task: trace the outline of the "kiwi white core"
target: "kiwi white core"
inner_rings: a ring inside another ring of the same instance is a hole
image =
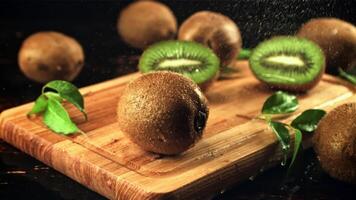
[[[194,60],[182,58],[180,59],[168,59],[164,60],[158,64],[158,67],[161,68],[169,68],[176,67],[178,68],[184,66],[192,66],[196,65],[198,66],[202,64],[202,62],[197,60]]]
[[[270,63],[273,64],[277,64],[285,66],[291,65],[299,67],[301,67],[305,66],[305,64],[303,60],[299,57],[298,56],[282,55],[277,55],[275,56],[271,56],[266,58],[265,61]]]

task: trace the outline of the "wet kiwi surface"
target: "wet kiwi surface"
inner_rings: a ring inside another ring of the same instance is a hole
[[[199,88],[194,82],[178,73],[170,72],[154,72],[145,74],[128,84],[119,101],[117,110],[119,127],[131,140],[145,150],[161,154],[170,155],[178,154],[186,150],[191,147],[201,138],[208,116],[207,100],[201,92]]]
[[[318,158],[323,169],[331,176],[337,179],[353,183],[356,183],[356,103],[350,103],[348,104],[344,104],[336,108],[327,114],[320,122],[313,138],[314,148],[318,156]]]
[[[350,23],[339,19],[333,18],[315,18],[305,23],[299,30],[297,34],[298,36],[306,38],[318,44],[323,50],[325,54],[327,63],[326,68],[326,72],[333,74],[337,74],[338,68],[342,68],[347,71],[351,70],[356,67],[356,27]]]
[[[129,5],[123,10],[121,12],[119,16],[117,27],[120,35],[124,41],[133,47],[143,49],[152,44],[159,41],[171,39],[175,37],[177,30],[177,24],[176,19],[172,11],[165,5],[161,3],[154,1],[138,1]]]
[[[140,59],[139,64],[139,68],[141,72],[145,73],[153,71],[171,71],[179,73],[190,78],[195,82],[204,88],[216,78],[219,71],[219,60],[215,54],[208,48],[200,44],[194,42],[184,41],[175,41],[165,41],[157,43],[151,46],[145,50]]]
[[[58,79],[63,80],[71,81],[78,75],[82,68],[84,63],[84,55],[82,47],[75,39],[61,33],[49,31],[47,32],[38,32],[28,37],[23,43],[19,52],[18,60],[21,71],[30,79],[41,83],[45,83],[49,81]]]
[[[222,66],[226,66],[231,64],[237,57],[242,45],[242,41],[240,32],[237,26],[234,21],[227,17],[219,13],[208,11],[201,11],[194,14],[184,21],[182,25],[180,26],[178,34],[178,40],[184,40],[195,41],[201,43],[210,48],[213,49],[214,53],[219,57]]]
[[[280,36],[265,41],[259,44],[253,51],[249,61],[250,67],[255,77],[272,88],[302,92],[308,90],[315,86],[319,81],[324,72],[325,64],[325,59],[322,50],[315,44],[309,40],[296,37],[284,36]]]

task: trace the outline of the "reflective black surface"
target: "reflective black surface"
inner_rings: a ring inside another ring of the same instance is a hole
[[[116,30],[116,22],[119,11],[131,1],[96,1],[92,0],[56,1],[31,1],[1,1],[0,6],[0,71],[0,110],[31,101],[40,93],[41,85],[26,79],[19,70],[17,63],[17,53],[22,42],[26,37],[35,32],[45,30],[53,30],[62,32],[76,38],[83,46],[86,57],[85,67],[80,75],[73,83],[80,87],[88,85],[136,71],[136,64],[141,51],[130,48],[120,40]],[[356,20],[356,0],[316,0],[312,1],[302,0],[274,0],[198,1],[163,1],[174,11],[179,23],[195,12],[201,10],[211,10],[221,12],[235,20],[242,32],[244,47],[252,48],[260,41],[274,35],[293,34],[302,23],[313,17],[332,16],[340,18],[355,24]],[[286,169],[279,166],[250,178],[254,181],[249,180],[217,195],[214,199],[355,199],[354,186],[343,183],[330,178],[320,170],[313,151],[309,150],[304,155],[304,160],[300,162],[295,174],[289,178],[285,178]],[[0,140],[0,199],[103,199],[103,197],[89,190],[72,180]]]

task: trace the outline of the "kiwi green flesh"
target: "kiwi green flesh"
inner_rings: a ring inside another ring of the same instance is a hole
[[[256,76],[258,78],[267,83],[279,85],[300,85],[307,84],[313,81],[324,71],[325,59],[321,49],[315,44],[305,39],[294,37],[277,37],[263,42],[255,48],[249,60],[252,71]]]
[[[195,83],[200,84],[207,82],[215,77],[219,70],[219,61],[218,57],[214,54],[212,50],[194,42],[182,41],[163,41],[155,44],[149,47],[142,55],[139,62],[139,70],[144,73],[152,71],[171,71],[179,73],[184,75],[193,80]]]

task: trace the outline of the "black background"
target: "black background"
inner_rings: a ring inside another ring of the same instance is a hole
[[[0,6],[0,111],[7,107],[34,100],[39,95],[41,85],[28,80],[19,70],[17,62],[17,54],[23,40],[31,34],[38,31],[51,30],[62,32],[76,38],[83,46],[86,56],[85,65],[82,72],[74,82],[79,87],[109,79],[135,71],[138,57],[142,51],[131,48],[121,41],[116,29],[116,23],[119,11],[132,1],[99,1],[89,0],[37,1],[33,0],[21,1],[2,0]],[[340,18],[354,24],[356,23],[356,0],[350,0],[217,0],[213,1],[181,0],[179,1],[162,1],[174,11],[179,24],[196,11],[209,10],[220,12],[232,18],[238,25],[242,34],[244,47],[249,48],[254,47],[258,42],[275,35],[294,34],[301,24],[314,17],[321,17],[330,16]],[[0,141],[0,199],[98,199],[103,198],[73,181],[12,147]],[[333,180],[320,171],[313,152],[309,150],[305,155],[306,159],[302,165],[301,173],[293,178],[292,182],[285,183],[285,169],[278,167],[259,176],[253,181],[237,186],[215,198],[235,199],[354,199],[353,186]],[[7,173],[19,171],[22,173]]]

